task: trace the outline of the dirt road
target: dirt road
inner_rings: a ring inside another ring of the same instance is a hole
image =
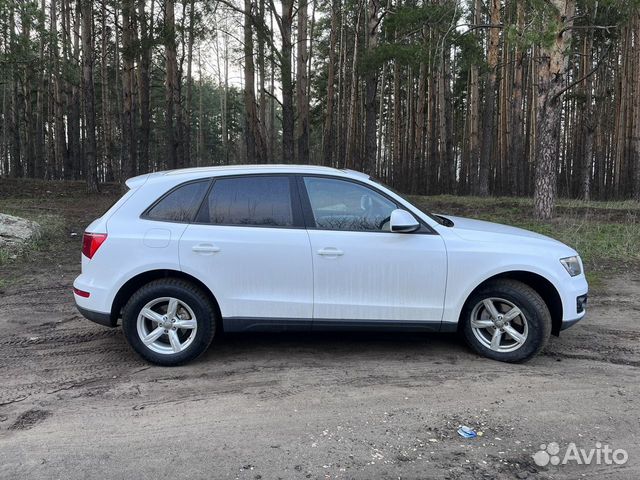
[[[215,341],[208,353],[188,366],[171,369],[149,366],[129,350],[119,329],[106,329],[82,319],[73,308],[70,285],[79,267],[79,239],[71,236],[67,246],[1,267],[0,276],[11,279],[0,294],[0,479],[115,478],[149,479],[164,478],[224,479],[387,478],[640,478],[640,276],[632,273],[609,278],[590,301],[588,319],[551,341],[545,353],[525,365],[507,365],[476,357],[453,336],[435,335],[344,334],[228,335]],[[565,465],[538,467],[531,457],[543,443],[558,442],[563,452],[570,441],[587,450],[596,447],[596,442],[627,450],[629,459],[625,465]],[[484,436],[465,440],[455,433],[460,423],[483,431]],[[79,216],[66,232],[81,231],[85,217]]]

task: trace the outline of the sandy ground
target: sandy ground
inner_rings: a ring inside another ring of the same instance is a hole
[[[42,253],[0,268],[0,277],[11,280],[0,291],[0,479],[101,478],[284,479],[353,478],[357,479],[470,478],[640,478],[640,275],[634,273],[608,278],[590,300],[588,318],[557,338],[553,337],[544,353],[525,365],[508,365],[476,357],[453,335],[363,334],[228,335],[215,340],[207,354],[187,366],[169,369],[147,365],[128,349],[120,329],[108,329],[83,320],[74,308],[69,286],[79,267],[79,238],[73,237],[61,251]],[[562,454],[570,441],[589,451],[598,442],[628,451],[629,461],[623,465],[565,465],[538,467],[531,458],[541,444],[559,442]],[[460,423],[482,430],[484,436],[465,440],[455,433]],[[81,218],[68,231],[80,231]]]

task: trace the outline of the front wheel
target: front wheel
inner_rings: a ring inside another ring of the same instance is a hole
[[[215,310],[207,295],[191,283],[177,279],[161,279],[149,283],[138,290],[125,305],[123,312],[123,330],[128,343],[140,356],[153,363],[166,366],[178,365],[193,360],[207,349],[213,338],[215,331]]]
[[[468,344],[478,353],[492,359],[507,362],[522,362],[528,360],[543,349],[550,336],[552,321],[547,305],[537,292],[523,282],[507,279],[501,279],[489,283],[471,296],[467,301],[462,313],[462,332]]]

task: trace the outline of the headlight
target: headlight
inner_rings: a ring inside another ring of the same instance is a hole
[[[582,272],[581,264],[579,256],[571,256],[573,257],[568,257],[560,259],[560,261],[570,275],[573,277],[581,274]]]

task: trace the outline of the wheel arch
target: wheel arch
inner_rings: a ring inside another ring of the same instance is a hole
[[[111,309],[111,315],[112,321],[117,322],[117,319],[121,317],[122,310],[128,300],[138,289],[152,281],[167,278],[178,278],[192,283],[202,290],[209,298],[214,306],[216,314],[216,329],[222,330],[221,312],[218,302],[213,293],[205,284],[193,276],[181,271],[168,269],[157,269],[139,273],[130,279],[121,286],[114,298]]]
[[[471,291],[465,300],[465,304],[472,295],[487,284],[498,279],[510,279],[519,281],[529,286],[539,294],[547,306],[551,315],[552,321],[552,334],[558,336],[561,328],[563,316],[563,307],[561,297],[556,287],[545,277],[537,273],[521,270],[514,270],[496,274],[484,280]],[[458,321],[458,327],[462,326],[462,321]],[[462,315],[463,308],[459,314]]]

